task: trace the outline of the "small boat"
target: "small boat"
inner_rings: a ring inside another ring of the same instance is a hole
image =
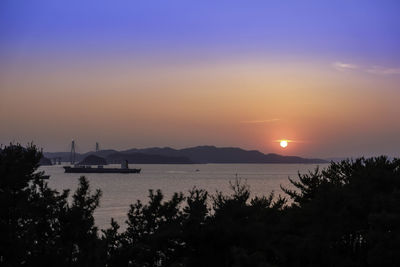
[[[73,167],[69,166],[64,166],[65,173],[140,173],[141,169],[131,169],[128,167],[128,163],[126,160],[122,163],[121,164],[121,168],[105,168],[101,165],[100,164],[97,168],[93,168],[90,166],[83,166],[77,165]]]

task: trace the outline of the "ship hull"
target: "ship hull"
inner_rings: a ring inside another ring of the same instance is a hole
[[[141,169],[131,169],[111,168],[92,168],[76,167],[72,167],[67,166],[63,167],[66,173],[140,173]]]

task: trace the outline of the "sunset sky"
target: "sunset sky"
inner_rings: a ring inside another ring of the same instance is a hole
[[[369,156],[383,154],[400,157],[400,0],[283,1],[279,0],[227,1],[175,1],[113,1],[1,0],[0,5],[0,144],[7,144],[12,141],[25,144],[31,141],[48,151],[67,151],[72,139],[76,140],[80,152],[92,151],[97,141],[103,148],[126,149],[134,147],[170,146],[177,148],[200,145],[232,146],[282,154],[315,157]],[[282,139],[291,140],[286,148],[281,148],[278,141]]]

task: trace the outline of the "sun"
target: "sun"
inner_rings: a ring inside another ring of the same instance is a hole
[[[286,148],[288,145],[288,141],[286,140],[282,140],[280,141],[280,145],[282,148]]]

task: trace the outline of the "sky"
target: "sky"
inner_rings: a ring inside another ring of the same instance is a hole
[[[276,0],[228,1],[194,1],[180,0],[158,1],[117,1],[1,0],[0,5],[0,143],[19,142],[23,144],[33,142],[46,151],[68,151],[72,138],[77,142],[78,152],[93,150],[97,141],[102,148],[122,149],[164,146],[179,148],[201,145],[232,146],[272,153],[313,157],[348,157],[386,155],[400,157],[400,15],[400,2],[396,0],[280,1]],[[290,140],[287,148],[280,148],[278,140]]]

